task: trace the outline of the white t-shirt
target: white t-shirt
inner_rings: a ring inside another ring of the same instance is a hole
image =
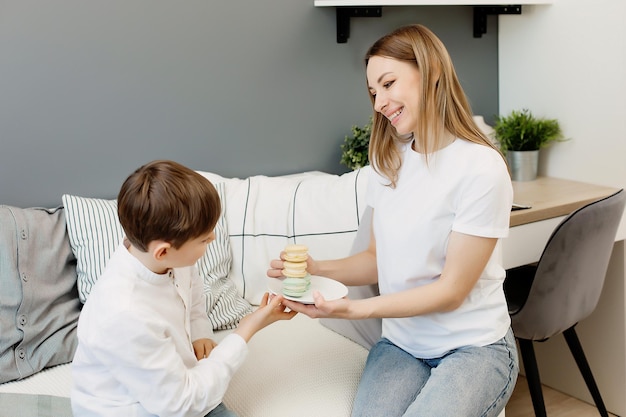
[[[242,364],[247,353],[247,343],[239,336],[231,333],[212,351],[207,359],[197,360],[193,351],[192,342],[200,338],[212,338],[213,332],[206,311],[202,280],[195,267],[176,268],[163,275],[152,273],[121,244],[108,262],[104,272],[95,285],[80,315],[78,327],[79,344],[72,364],[73,386],[71,397],[73,413],[77,416],[138,417],[161,416],[198,417],[205,415],[220,403],[234,373]]]
[[[449,237],[452,231],[481,237],[502,238],[508,235],[510,210],[513,196],[512,184],[503,158],[494,149],[457,138],[453,143],[429,156],[428,165],[423,154],[413,151],[410,143],[402,147],[402,164],[396,188],[388,187],[389,181],[374,172],[368,184],[367,201],[373,208],[373,227],[376,243],[379,287],[381,294],[393,293],[424,285],[437,280],[444,267]],[[406,318],[383,319],[383,336],[416,357],[435,358],[462,346],[482,346],[495,342],[505,335],[510,325],[510,320],[502,286],[505,274],[502,264],[500,240],[479,280],[462,305],[454,311]]]

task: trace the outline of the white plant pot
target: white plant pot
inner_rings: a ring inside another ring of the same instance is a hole
[[[539,150],[534,150],[532,151],[507,151],[506,155],[512,180],[515,181],[531,181],[537,178],[538,164]]]

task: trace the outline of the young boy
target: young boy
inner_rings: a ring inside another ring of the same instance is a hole
[[[172,161],[155,161],[141,167],[126,179],[118,195],[118,215],[126,237],[111,258],[84,306],[78,324],[78,346],[72,366],[73,375],[72,404],[74,416],[179,416],[200,417],[236,416],[222,405],[222,399],[233,375],[243,362],[247,352],[247,343],[256,332],[275,321],[291,319],[296,313],[284,311],[281,295],[269,301],[267,293],[259,308],[242,319],[237,329],[218,345],[211,340],[213,333],[205,308],[203,283],[194,265],[215,237],[214,228],[220,214],[220,198],[211,182],[192,170]]]

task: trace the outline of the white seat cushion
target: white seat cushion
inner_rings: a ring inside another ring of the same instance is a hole
[[[350,416],[352,404],[367,355],[367,350],[358,344],[321,325],[319,321],[300,314],[289,321],[277,322],[257,333],[249,343],[249,356],[231,382],[224,401],[228,407],[242,416],[257,417],[289,417]]]

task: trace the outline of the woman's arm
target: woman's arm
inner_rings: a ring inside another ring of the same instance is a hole
[[[331,278],[344,284],[349,286],[366,285],[376,283],[378,279],[376,257],[376,246],[373,232],[370,232],[370,240],[367,249],[354,255],[340,259],[319,261],[310,256],[307,262],[307,271],[312,275],[317,275]],[[278,278],[282,277],[283,262],[284,252],[281,252],[281,259],[275,259],[270,262],[270,268],[267,272],[268,277]]]
[[[368,248],[364,251],[348,257],[336,260],[312,261],[309,265],[308,269],[311,274],[323,276],[331,278],[349,286],[364,285],[373,284],[377,282],[378,276],[377,272],[376,249],[374,234],[371,232]]]
[[[328,317],[353,319],[409,317],[431,313],[451,311],[459,307],[467,297],[482,273],[497,243],[497,239],[472,236],[456,232],[452,232],[449,240],[446,261],[440,278],[429,284],[393,294],[388,294],[361,300],[354,300],[344,299],[332,301],[326,301],[318,294],[315,305],[308,306],[286,300],[284,302],[289,308],[306,314],[312,317]]]

